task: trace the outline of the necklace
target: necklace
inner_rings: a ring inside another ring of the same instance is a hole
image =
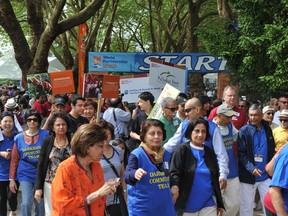
[[[38,134],[39,132],[39,130],[37,130],[37,131],[33,133],[29,133],[29,130],[27,130],[26,133],[26,135],[32,137]]]
[[[67,138],[64,140],[65,142],[66,143],[62,142],[61,141],[61,146],[57,138],[55,136],[56,145],[57,147],[62,148],[66,146],[67,144]],[[63,143],[64,143],[64,144],[63,145]]]

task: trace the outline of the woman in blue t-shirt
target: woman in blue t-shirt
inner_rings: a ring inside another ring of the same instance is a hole
[[[44,215],[44,207],[43,198],[39,204],[34,198],[34,193],[36,178],[37,167],[42,141],[49,135],[49,131],[39,129],[41,121],[41,117],[39,113],[34,109],[28,109],[25,115],[25,119],[27,123],[28,129],[19,134],[15,136],[14,141],[14,145],[12,151],[10,170],[10,176],[9,174],[10,183],[9,188],[14,194],[18,188],[15,182],[16,175],[21,186],[21,190],[22,198],[21,208],[22,216],[32,216],[32,205],[34,201],[36,215]]]
[[[216,156],[212,149],[204,145],[205,140],[209,139],[209,123],[203,118],[198,118],[189,124],[185,133],[185,137],[192,140],[179,146],[175,151],[172,157],[170,166],[171,182],[171,189],[173,198],[177,211],[180,213],[184,212],[183,216],[197,215],[200,216],[217,216],[222,214],[224,207],[221,195],[219,180],[219,171]]]
[[[14,141],[14,135],[13,131],[14,125],[14,116],[12,112],[6,112],[3,112],[0,118],[2,131],[1,132],[2,137],[0,139],[0,215],[7,215],[7,199],[11,210],[10,215],[16,215],[17,203],[17,191],[16,193],[12,193],[9,189],[9,177],[10,165],[11,151],[13,147]],[[18,181],[17,184],[19,184]]]
[[[175,216],[176,214],[170,188],[169,167],[170,153],[162,147],[162,141],[165,140],[166,134],[163,123],[161,121],[154,119],[147,119],[143,125],[140,134],[141,143],[139,147],[132,151],[129,158],[124,177],[127,184],[129,216],[156,216],[160,215],[171,216]]]

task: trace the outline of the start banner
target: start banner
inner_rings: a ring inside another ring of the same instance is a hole
[[[88,62],[89,66],[89,71],[92,72],[104,71],[109,72],[127,72],[144,73],[148,73],[150,69],[151,59],[153,58],[158,59],[165,62],[182,66],[186,67],[189,73],[210,73],[227,72],[229,71],[225,68],[227,61],[220,57],[216,57],[210,54],[204,53],[135,53],[113,52],[89,52]]]

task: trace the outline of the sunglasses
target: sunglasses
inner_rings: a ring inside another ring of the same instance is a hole
[[[275,113],[271,112],[268,112],[265,114],[269,115],[273,115]]]
[[[170,108],[166,107],[164,108],[168,109],[172,112],[174,112],[178,110],[178,107],[174,107]]]
[[[288,119],[281,119],[278,121],[283,122],[288,122]]]
[[[183,111],[186,113],[188,113],[192,110],[197,108],[195,107],[191,107],[193,108],[187,108]]]
[[[288,104],[288,101],[278,101],[286,105]]]
[[[31,121],[35,122],[38,122],[38,119],[36,118],[27,118],[28,119],[25,121],[29,122],[33,122]]]
[[[239,105],[239,107],[244,108],[246,107],[243,105]]]

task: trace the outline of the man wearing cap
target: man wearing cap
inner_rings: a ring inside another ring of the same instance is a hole
[[[49,120],[52,116],[54,112],[65,112],[65,100],[63,98],[60,97],[56,98],[55,97],[54,103],[54,107],[52,103],[52,109],[48,117],[44,118],[41,122],[41,126],[39,126],[43,129],[49,130],[48,129],[48,124]]]
[[[233,115],[236,115],[235,111],[226,104],[223,104],[218,107],[216,116],[213,120],[218,126],[223,139],[224,144],[229,158],[229,174],[227,178],[227,187],[222,190],[222,194],[225,207],[225,212],[223,212],[223,215],[231,216],[235,216],[239,210],[240,204],[240,184],[238,175],[237,154],[237,141],[238,131],[231,122]]]
[[[273,120],[274,123],[280,125],[280,122],[278,117],[283,109],[288,109],[288,95],[286,92],[285,94],[281,95],[278,100],[279,110],[276,112],[275,112]]]
[[[240,186],[240,216],[253,216],[253,208],[255,193],[257,188],[258,188],[262,204],[263,206],[263,201],[264,197],[268,191],[270,182],[268,175],[265,169],[266,164],[271,160],[275,152],[275,144],[273,136],[272,131],[269,125],[266,121],[262,120],[262,112],[260,108],[254,103],[249,109],[249,124],[243,127],[239,130],[238,137],[238,158]]]
[[[178,97],[178,99],[176,101],[178,105],[178,110],[176,114],[176,118],[177,117],[182,121],[184,121],[186,119],[186,115],[184,110],[185,108],[185,104],[187,101],[188,100],[182,97]]]
[[[228,86],[224,89],[223,94],[223,102],[224,104],[228,104],[236,113],[236,115],[232,117],[232,123],[238,131],[242,126],[247,125],[248,119],[247,115],[244,110],[240,109],[236,106],[237,101],[236,98],[236,88],[233,86]],[[216,116],[218,107],[215,107],[210,113],[208,119],[211,120]]]
[[[4,107],[5,107],[5,111],[8,111],[13,112],[14,116],[15,118],[16,116],[16,120],[14,117],[15,125],[15,126],[18,132],[23,131],[22,127],[19,125],[23,125],[24,123],[24,121],[19,110],[18,104],[16,102],[14,98],[9,98],[5,104]]]
[[[175,116],[178,108],[178,106],[175,99],[174,99],[170,97],[165,97],[167,98],[164,98],[161,105],[162,107],[162,114],[159,119],[164,125],[166,132],[166,138],[162,143],[162,145],[166,143],[175,133],[181,122],[181,120]]]
[[[273,131],[273,135],[275,142],[275,151],[278,151],[281,147],[287,143],[288,139],[288,109],[283,109],[278,117],[280,122],[280,126],[274,129]]]
[[[216,124],[208,120],[209,126],[209,133],[211,138],[203,143],[207,146],[214,150],[217,157],[219,168],[220,175],[219,180],[222,189],[226,187],[226,180],[229,173],[228,162],[228,157],[223,141],[222,137]],[[163,147],[171,153],[177,148],[177,146],[188,141],[184,138],[184,134],[190,122],[200,117],[203,117],[203,108],[201,103],[198,98],[193,98],[188,100],[185,104],[185,111],[187,118],[181,123],[173,137],[170,138],[167,143]]]
[[[269,121],[269,124],[272,130],[278,127],[280,125],[275,124],[273,121],[274,112],[274,108],[271,106],[265,106],[262,110],[263,116],[263,120],[267,121],[268,123]],[[275,137],[274,138],[275,140]]]

